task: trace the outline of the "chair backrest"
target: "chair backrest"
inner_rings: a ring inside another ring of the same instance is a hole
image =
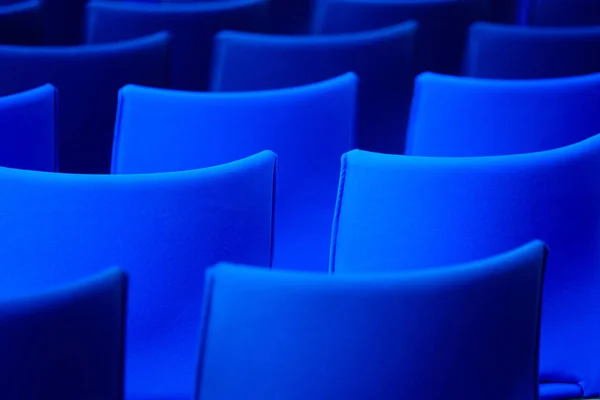
[[[87,43],[103,43],[134,38],[167,30],[172,36],[170,75],[170,86],[175,89],[190,90],[206,90],[208,86],[213,41],[215,34],[222,30],[229,29],[248,31],[264,31],[267,25],[268,0],[233,0],[231,1],[214,1],[190,3],[151,3],[137,2],[91,1],[87,9],[87,28],[86,39]]]
[[[529,0],[530,4],[529,9],[529,24],[541,26],[581,26],[600,25],[600,3],[596,0]]]
[[[590,74],[600,72],[600,26],[586,27],[542,27],[507,25],[480,22],[471,25],[465,54],[464,75],[483,78],[506,79],[538,79]]]
[[[223,260],[269,266],[271,259],[272,204],[275,157],[273,153],[265,152],[240,161],[207,169],[160,174],[124,175],[85,175],[36,172],[0,168],[0,300],[26,294],[80,278],[111,265],[117,265],[127,271],[131,278],[127,340],[126,387],[128,395],[159,397],[169,395],[190,396],[193,390],[200,309],[205,268]]]
[[[70,400],[93,399],[119,400],[123,399],[123,373],[124,339],[127,293],[127,275],[119,269],[111,269],[74,283],[42,293],[0,301],[0,397],[8,399],[40,399],[44,398]]]
[[[108,173],[110,164],[112,140],[117,103],[118,90],[126,84],[135,83],[150,86],[167,86],[169,36],[165,32],[129,41],[91,46],[51,47],[0,46],[0,95],[13,94],[51,82],[58,90],[59,109],[58,116],[58,146],[59,168],[61,172]]]
[[[12,95],[0,97],[0,166],[7,167],[43,171],[55,171],[57,166],[56,148],[57,94],[56,88],[49,83],[34,89]]]
[[[526,18],[528,10],[528,2],[531,0],[458,0],[461,1],[469,1],[477,3],[481,11],[481,21],[485,21],[499,23],[515,24],[522,23]]]
[[[469,25],[481,17],[480,5],[476,1],[438,0],[414,0],[410,1],[370,0],[325,0],[315,18],[315,32],[327,34],[356,32],[381,28],[411,20],[418,22],[417,41],[414,72],[432,71],[441,73],[458,74],[461,70],[463,51]]]
[[[128,86],[121,90],[115,138],[113,173],[140,173],[174,171],[204,167],[231,161],[264,150],[271,150],[278,154],[274,235],[274,267],[316,268],[326,272],[339,169],[340,156],[354,147],[357,80],[355,74],[349,73],[338,78],[310,85],[280,90],[239,93],[197,93]]]
[[[575,143],[600,133],[600,73],[584,76],[535,80],[502,80],[447,76],[425,73],[417,78],[407,138],[406,154],[425,156],[481,156],[526,153],[552,149]]]
[[[400,274],[334,275],[280,271],[225,265],[208,270],[199,367],[198,400],[224,400],[238,398],[261,400],[347,399],[352,400],[417,398],[431,400],[445,398],[472,400],[480,399],[537,398],[538,344],[542,278],[546,254],[545,245],[538,240],[516,250],[481,261],[421,272]]]
[[[42,4],[40,0],[25,0],[12,4],[4,4],[0,5],[0,44],[25,45],[43,45],[42,12]]]
[[[600,384],[596,354],[600,351],[600,345],[593,332],[600,330],[600,300],[596,294],[600,283],[597,269],[600,264],[600,183],[596,175],[600,167],[600,134],[582,142],[563,148],[530,154],[464,158],[442,158],[383,155],[354,150],[343,157],[339,193],[333,232],[330,268],[336,272],[384,271],[428,268],[486,257],[536,238],[544,240],[553,251],[547,269],[544,291],[544,310],[542,330],[541,379],[559,382],[585,382],[591,388]]]
[[[410,21],[405,23],[373,31],[337,35],[289,36],[265,35],[225,31],[217,35],[213,60],[212,91],[240,91],[277,89],[319,82],[351,71],[357,74],[360,80],[358,106],[358,131],[357,144],[359,148],[373,151],[399,153],[403,152],[408,113],[413,83],[413,73],[412,66],[414,37],[418,25]]]

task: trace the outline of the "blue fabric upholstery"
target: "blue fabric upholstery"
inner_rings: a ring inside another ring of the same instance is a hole
[[[129,82],[153,86],[165,86],[167,79],[167,69],[169,37],[165,32],[131,41],[84,47],[38,47],[0,46],[0,95],[13,94],[50,82],[58,89],[59,110],[58,115],[58,140],[59,170],[65,172],[107,173],[110,169],[111,149],[118,89]]]
[[[540,382],[540,389],[539,393],[540,399],[547,400],[575,399],[583,397],[584,395],[583,391],[580,385],[574,383],[570,384],[566,383],[556,383]]]
[[[491,400],[504,400],[511,398],[534,399],[537,393],[537,361],[542,278],[546,254],[545,245],[538,240],[508,253],[467,264],[414,273],[354,275],[334,275],[268,270],[229,265],[224,265],[208,270],[199,367],[198,400],[269,400],[344,399],[349,400],[418,398],[479,400],[485,397]]]
[[[7,299],[4,295],[0,305],[0,391],[3,399],[55,399],[70,400],[93,399],[121,400],[123,391],[123,362],[127,277],[120,269],[112,269],[77,282],[47,292],[32,294],[28,296]],[[8,285],[12,279],[8,278],[2,285]]]
[[[546,26],[573,26],[600,25],[600,3],[596,0],[531,0],[529,16],[529,23],[533,25]]]
[[[465,57],[464,74],[473,77],[503,79],[536,79],[562,77],[595,73],[600,72],[600,26],[587,27],[559,28],[502,25],[487,23],[476,23],[471,25]]]
[[[538,237],[548,243],[551,250],[545,281],[540,365],[542,381],[561,383],[581,383],[585,394],[597,393],[600,382],[598,358],[600,343],[595,334],[600,328],[600,299],[596,294],[600,280],[596,272],[600,261],[600,184],[596,174],[600,167],[600,134],[579,143],[559,149],[527,154],[489,157],[445,158],[383,155],[354,150],[343,157],[340,185],[332,245],[331,269],[337,272],[360,272],[423,269],[481,258],[503,251]]]
[[[600,132],[600,73],[584,76],[536,80],[497,80],[447,76],[425,73],[417,78],[407,141],[407,154],[426,156],[481,156],[525,153],[553,149],[578,142]]]
[[[0,97],[0,166],[5,167],[44,171],[55,171],[57,162],[56,155],[56,135],[57,91],[52,85],[47,84],[37,88],[12,95]]]
[[[478,4],[474,1],[439,0],[397,1],[381,0],[329,0],[324,2],[322,9],[316,17],[315,30],[320,33],[347,33],[380,28],[410,20],[418,21],[417,42],[414,72],[432,71],[442,73],[457,74],[461,72],[463,50],[469,25],[477,20],[481,14]]]
[[[0,218],[0,300],[27,294],[89,275],[112,265],[118,265],[128,272],[131,279],[127,328],[126,365],[126,391],[128,395],[163,397],[192,395],[194,388],[204,269],[222,260],[268,266],[271,260],[271,236],[275,156],[268,151],[239,161],[207,169],[160,174],[124,175],[86,175],[37,172],[0,168]]]
[[[212,89],[216,91],[244,91],[286,88],[325,80],[351,71],[357,74],[360,80],[358,105],[357,144],[360,149],[390,153],[401,153],[404,148],[405,135],[412,88],[412,68],[414,36],[418,25],[411,21],[379,30],[350,34],[319,36],[287,36],[265,35],[225,31],[216,36],[213,70]]]
[[[521,23],[529,8],[527,2],[531,0],[461,0],[464,1],[474,1],[480,5],[482,12],[480,20],[499,23],[514,24]]]
[[[41,45],[43,42],[42,17],[42,6],[40,0],[30,0],[19,2],[14,4],[0,5],[0,44],[26,45]]]
[[[214,34],[225,29],[237,29],[247,31],[260,31],[266,29],[268,2],[264,0],[237,0],[233,1],[186,3],[158,4],[135,2],[93,1],[89,3],[87,11],[87,43],[103,43],[133,38],[158,32],[164,30],[170,32],[172,36],[170,84],[172,88],[188,90],[207,90],[210,71],[210,60]]]
[[[267,149],[275,151],[278,156],[277,171],[276,212],[274,230],[274,267],[307,268],[326,271],[339,171],[339,161],[343,153],[353,148],[357,77],[349,73],[332,80],[290,89],[244,93],[194,93],[129,86],[121,90],[118,120],[116,127],[113,173],[141,173],[184,170],[209,166],[233,160]]]

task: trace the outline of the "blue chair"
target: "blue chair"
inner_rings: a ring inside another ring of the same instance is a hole
[[[418,25],[411,21],[395,26],[367,32],[326,36],[286,36],[264,35],[225,31],[217,35],[213,60],[212,91],[249,91],[285,88],[319,82],[351,71],[357,74],[360,80],[358,105],[357,146],[362,149],[390,153],[401,153],[404,149],[405,135],[413,83],[413,72],[412,68],[414,36]]]
[[[596,0],[530,0],[529,17],[529,23],[533,25],[544,26],[579,26],[600,25],[600,3]]]
[[[472,1],[479,4],[481,12],[481,16],[480,20],[490,22],[512,24],[521,23],[526,15],[528,7],[527,4],[528,0],[460,0],[463,1]]]
[[[273,260],[275,266],[326,271],[331,233],[331,224],[338,184],[340,156],[354,147],[355,135],[354,125],[357,79],[353,73],[320,83],[288,89],[245,93],[193,93],[129,86],[121,89],[115,137],[113,173],[145,173],[184,170],[222,164],[269,148],[278,154]]]
[[[582,389],[586,396],[598,395],[600,387],[600,366],[597,356],[600,352],[600,344],[595,335],[600,328],[600,298],[596,295],[600,280],[597,270],[600,263],[600,185],[596,172],[600,169],[600,134],[573,145],[549,151],[517,155],[456,158],[397,156],[355,151],[348,153],[342,160],[341,180],[333,229],[330,269],[338,273],[346,273],[424,269],[482,258],[501,252],[536,238],[544,240],[552,250],[545,279],[541,346],[541,382],[569,384],[576,390]]]
[[[28,294],[93,274],[110,265],[117,265],[127,271],[131,278],[126,349],[126,392],[129,398],[191,398],[194,388],[204,272],[204,268],[224,260],[268,266],[271,260],[272,203],[275,155],[266,152],[243,160],[208,169],[160,174],[126,175],[86,175],[37,172],[0,168],[0,297],[7,298]],[[104,398],[83,396],[78,399]]]
[[[87,43],[102,43],[134,38],[164,30],[170,32],[172,36],[171,64],[170,83],[172,88],[187,90],[207,90],[210,71],[210,60],[215,33],[225,29],[237,29],[245,31],[260,31],[266,29],[268,0],[236,0],[211,2],[159,4],[136,2],[94,1],[89,3],[87,11]]]
[[[25,45],[39,45],[43,44],[42,14],[42,8],[40,0],[32,0],[28,1],[24,1],[12,4],[4,4],[0,5],[0,44]]]
[[[479,6],[475,1],[439,0],[394,1],[386,0],[326,0],[315,18],[315,29],[317,33],[327,34],[356,32],[381,28],[409,20],[414,20],[418,22],[417,41],[415,61],[415,73],[427,71],[452,74],[460,74],[462,64],[462,55],[469,25],[476,21],[481,14]]]
[[[497,80],[447,76],[425,73],[417,78],[407,141],[407,154],[425,156],[485,156],[534,152],[566,146],[600,133],[600,73],[584,76],[536,80]]]
[[[24,297],[8,299],[2,294],[0,306],[0,391],[3,399],[53,399],[70,400],[93,399],[119,400],[123,399],[123,360],[126,307],[127,277],[121,270],[112,269],[81,281],[46,292]],[[9,278],[3,285],[11,284]]]
[[[109,173],[110,167],[112,137],[116,111],[118,90],[129,82],[152,86],[167,86],[169,36],[165,32],[154,35],[130,41],[93,46],[55,47],[38,47],[0,46],[0,95],[13,94],[51,82],[58,90],[58,99],[60,106],[58,110],[58,146],[59,168],[61,172],[94,173]]]
[[[324,400],[335,399],[358,400],[370,399],[391,400],[407,398],[478,400],[484,398],[503,400],[511,398],[534,399],[537,394],[538,340],[543,271],[547,249],[540,240],[486,260],[422,272],[399,274],[334,275],[264,270],[231,265],[223,265],[208,270],[199,367],[198,400],[245,400]]]
[[[56,171],[56,146],[55,141],[56,133],[57,93],[55,88],[50,83],[40,87],[20,93],[3,97],[0,97],[0,166],[7,167],[43,171]]]
[[[600,26],[588,27],[557,27],[559,28],[503,25],[482,22],[471,25],[465,57],[464,75],[473,77],[501,79],[536,79],[562,77],[595,73],[600,71]]]

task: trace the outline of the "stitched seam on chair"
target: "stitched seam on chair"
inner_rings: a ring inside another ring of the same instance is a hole
[[[116,169],[118,157],[118,144],[120,137],[122,116],[125,99],[121,88],[118,93],[118,104],[116,117],[115,128],[113,132],[113,142],[112,147],[111,162],[110,173],[115,174],[117,173]]]
[[[342,206],[345,184],[347,169],[347,153],[342,156],[341,163],[341,167],[338,190],[335,209],[334,214],[332,230],[332,234],[330,248],[329,273],[331,274],[335,272],[335,267],[337,243],[338,230],[339,226],[339,222]]]
[[[204,315],[202,316],[201,323],[202,328],[200,332],[201,341],[200,342],[198,355],[199,355],[197,367],[197,375],[195,393],[194,398],[200,400],[202,383],[204,368],[204,359],[206,347],[206,343],[209,329],[208,327],[213,301],[212,302],[214,290],[215,280],[212,272],[208,272],[206,275],[207,283],[205,290],[204,300],[205,304]]]

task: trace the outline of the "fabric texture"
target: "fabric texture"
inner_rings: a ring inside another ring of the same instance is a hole
[[[407,154],[422,156],[456,157],[461,156],[484,156],[526,153],[553,149],[573,144],[600,133],[600,74],[563,78],[532,80],[498,80],[447,76],[429,73],[425,73],[417,77],[407,138]]]
[[[8,96],[0,97],[0,166],[14,168],[42,171],[55,171],[57,167],[56,147],[57,103],[57,91],[54,86],[47,84],[34,89]]]
[[[273,150],[278,156],[276,186],[276,204],[274,230],[273,266],[278,267],[318,270],[325,272],[327,268],[331,230],[339,172],[339,161],[342,155],[354,147],[355,140],[354,121],[358,80],[354,74],[349,73],[334,79],[306,86],[280,90],[239,93],[196,93],[127,86],[120,93],[115,139],[113,173],[147,173],[184,170],[209,166],[231,161],[267,149]]]
[[[424,269],[486,257],[514,247],[521,243],[538,238],[544,240],[552,251],[545,278],[540,361],[541,380],[547,382],[580,384],[586,394],[598,393],[600,378],[596,354],[600,353],[600,344],[594,334],[600,327],[600,304],[595,293],[599,284],[596,271],[600,261],[600,185],[596,173],[600,167],[600,134],[579,143],[559,149],[527,154],[485,157],[444,158],[383,155],[355,150],[343,157],[333,235],[330,268],[337,273],[364,272]]]
[[[479,4],[475,1],[439,0],[410,1],[366,0],[326,0],[322,5],[316,16],[315,31],[322,34],[330,34],[354,32],[383,28],[410,20],[418,22],[418,29],[416,33],[416,51],[414,61],[414,74],[426,71],[453,74],[461,73],[462,56],[469,25],[482,17],[483,12]]]
[[[288,36],[266,35],[227,31],[219,33],[215,39],[215,52],[213,58],[213,74],[211,85],[212,91],[251,91],[286,88],[319,82],[352,71],[359,77],[358,113],[357,118],[357,146],[362,149],[390,153],[401,153],[404,148],[405,134],[412,89],[414,42],[417,26],[413,21],[378,30],[339,35]]]
[[[114,41],[131,39],[167,30],[172,36],[172,45],[170,51],[170,86],[175,89],[188,90],[207,90],[210,73],[210,59],[215,34],[224,29],[235,29],[260,32],[267,29],[268,4],[266,0],[234,0],[230,1],[212,1],[192,3],[177,3],[159,4],[137,2],[93,1],[89,3],[87,10],[87,24],[86,43],[109,43]]]
[[[222,260],[229,260],[268,267],[271,261],[271,242],[275,154],[264,152],[240,161],[205,169],[159,174],[123,175],[93,175],[61,174],[0,168],[0,185],[3,189],[0,206],[0,300],[28,294],[79,279],[114,265],[123,268],[131,276],[126,351],[126,394],[142,396],[192,396],[194,388],[204,269]]]
[[[563,77],[596,73],[600,71],[600,26],[582,27],[548,27],[514,26],[479,22],[471,25],[465,54],[464,75],[482,78],[505,79],[537,79]]]
[[[328,400],[334,398],[357,400],[372,398],[391,400],[403,398],[479,400],[484,397],[494,400],[513,398],[535,398],[537,394],[537,361],[541,288],[546,249],[542,242],[536,241],[511,252],[468,264],[411,273],[326,275],[222,265],[208,271],[199,367],[198,400],[222,400],[240,398],[251,400]]]

